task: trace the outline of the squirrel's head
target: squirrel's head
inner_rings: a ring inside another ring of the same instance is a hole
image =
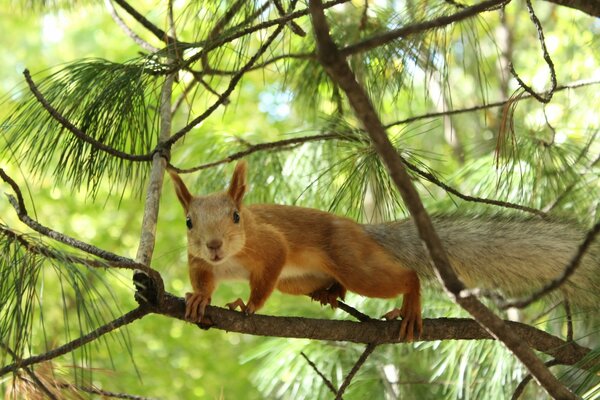
[[[214,193],[204,196],[193,196],[175,171],[168,171],[174,183],[177,196],[185,211],[185,222],[188,233],[188,251],[190,255],[203,259],[212,264],[218,264],[242,250],[245,243],[244,220],[242,202],[246,189],[246,175],[247,165],[245,161],[240,161],[236,166],[228,189],[223,192]]]

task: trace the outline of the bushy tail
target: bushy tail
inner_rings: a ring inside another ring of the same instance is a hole
[[[537,219],[522,219],[495,217],[433,217],[433,223],[449,256],[452,266],[461,279],[468,287],[490,290],[499,290],[505,295],[511,297],[524,296],[539,289],[552,280],[560,277],[586,235],[575,224]],[[401,265],[413,269],[424,279],[434,279],[434,271],[413,222],[409,219],[390,223],[363,226],[365,231],[375,240],[394,255]],[[596,241],[587,251],[574,274],[557,292],[566,296],[571,303],[583,306],[600,305],[600,241]]]

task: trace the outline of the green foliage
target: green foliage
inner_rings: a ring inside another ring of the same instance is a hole
[[[41,81],[37,86],[48,103],[87,136],[104,144],[110,148],[133,155],[148,154],[156,145],[157,121],[153,104],[157,104],[155,81],[158,77],[148,69],[146,63],[138,61],[126,64],[113,63],[103,60],[88,60],[70,64]],[[86,193],[94,198],[102,181],[109,177],[111,186],[125,186],[129,183],[134,187],[140,188],[145,180],[148,164],[124,160],[83,141],[53,118],[34,96],[29,95],[4,122],[6,143],[1,150],[2,157],[19,159],[27,163],[32,173],[39,176],[51,172],[57,184],[68,184],[74,189],[84,189]]]
[[[518,75],[541,93],[551,81],[523,1],[514,1],[505,8],[503,20],[493,11],[451,26],[405,37],[348,57],[353,70],[372,98],[398,151],[410,162],[463,193],[531,206],[589,225],[598,219],[598,105],[600,93],[594,85],[556,92],[547,106],[530,99],[449,116],[423,117],[407,124],[402,119],[475,106],[522,95],[501,64],[508,43]],[[57,1],[47,10],[44,2],[13,2],[0,6],[0,26],[14,38],[1,53],[3,103],[0,113],[0,160],[21,186],[37,219],[61,231],[122,255],[135,255],[143,209],[141,190],[147,183],[150,163],[122,160],[83,142],[59,124],[28,91],[18,71],[31,68],[36,86],[49,103],[85,134],[111,148],[130,154],[147,154],[155,148],[159,132],[160,89],[168,51],[161,39],[139,27],[121,8],[116,9],[143,39],[163,50],[139,57],[138,48],[115,26],[99,3]],[[268,202],[316,207],[363,221],[388,220],[405,216],[398,193],[341,93],[315,59],[310,19],[306,16],[294,20],[308,35],[294,35],[288,26],[257,64],[267,64],[245,75],[229,100],[172,148],[171,164],[184,169],[217,161],[261,143],[335,132],[337,138],[253,152],[249,157],[249,203]],[[365,346],[250,337],[213,331],[200,331],[193,325],[150,315],[124,331],[55,361],[61,366],[73,366],[75,380],[113,390],[164,398],[328,398],[332,395],[301,353],[338,387],[361,354]],[[0,235],[0,339],[20,357],[36,354],[84,334],[135,306],[129,273],[115,273],[74,263],[64,248],[25,234],[28,241],[52,250],[56,258],[33,253],[10,235]],[[204,112],[228,85],[234,72],[248,61],[275,27],[240,36],[247,29],[280,16],[271,2],[162,2],[147,0],[132,4],[152,22],[168,32],[168,4],[172,4],[177,38],[187,44],[173,47],[187,58],[205,52],[178,74],[172,100],[181,102],[173,118],[173,133]],[[346,392],[347,399],[374,398],[507,398],[527,372],[499,345],[484,342],[436,343],[377,347]],[[539,2],[535,4],[561,84],[598,77],[598,22],[581,13]],[[327,11],[333,37],[342,48],[398,27],[460,11],[451,1],[419,2],[351,2]],[[167,290],[181,296],[188,290],[184,218],[167,177],[161,199],[157,244],[152,264],[164,277]],[[504,213],[509,211],[459,199],[416,174],[412,175],[430,212]],[[346,314],[323,309],[305,298],[274,294],[261,313],[348,319]],[[228,162],[183,177],[194,193],[208,193],[226,187],[233,166]],[[564,337],[567,319],[562,310],[539,303],[520,313],[520,319]],[[597,371],[582,372],[566,366],[559,376],[586,399],[599,398]],[[424,295],[424,312],[427,317],[465,316],[438,288]],[[575,313],[577,341],[597,348],[597,313]],[[348,302],[374,318],[390,310],[398,301],[365,300],[351,295]],[[221,284],[212,301],[218,306],[249,293],[246,283]],[[37,3],[37,15],[12,17],[11,5]],[[18,224],[8,202],[0,202],[1,223],[13,227]],[[523,398],[542,396],[542,391],[531,382]],[[241,7],[230,20],[222,18],[235,3]],[[13,361],[6,352],[0,352],[3,365]],[[503,40],[502,30],[508,29],[513,37]],[[218,20],[223,28],[212,34]],[[1,380],[2,391],[11,384]]]

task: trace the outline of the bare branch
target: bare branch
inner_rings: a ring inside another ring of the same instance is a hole
[[[382,344],[399,343],[398,334],[400,321],[373,320],[362,322],[294,317],[279,317],[257,314],[247,316],[240,312],[213,306],[207,306],[206,315],[212,322],[211,328],[228,331],[260,336],[290,338],[302,338],[327,341],[339,341],[368,344]],[[570,343],[524,323],[504,321],[508,328],[524,343],[539,351],[549,355],[567,365],[572,365],[582,360],[592,350],[574,343]],[[465,318],[439,318],[437,319],[425,319],[423,334],[417,341],[464,340],[491,340],[495,338],[474,320]],[[158,306],[149,305],[152,312],[185,321],[185,300],[165,292],[165,297]],[[599,361],[593,361],[578,367],[591,370]]]
[[[168,148],[183,137],[192,129],[208,117],[221,105],[227,100],[243,76],[266,51],[276,37],[280,34],[283,29],[284,25],[280,24],[275,30],[264,42],[261,47],[245,65],[231,79],[228,86],[218,99],[199,116],[197,117],[177,132],[172,135],[170,139],[164,142],[164,145]]]
[[[323,381],[328,389],[334,394],[338,393],[337,392],[337,391],[333,384],[318,368],[308,357],[304,352],[299,353],[307,362],[311,367]]]
[[[321,2],[317,0],[312,0],[309,5],[317,44],[319,60],[333,80],[344,90],[355,113],[372,139],[373,145],[385,163],[392,179],[400,192],[405,203],[411,214],[421,238],[425,243],[436,270],[445,287],[455,300],[459,304],[476,318],[477,322],[483,325],[508,347],[527,367],[550,395],[567,399],[576,399],[576,396],[556,379],[527,345],[508,328],[502,320],[473,296],[461,297],[460,293],[465,287],[453,270],[439,238],[434,229],[433,225],[405,168],[404,161],[390,142],[385,130],[367,94],[357,81],[348,64],[331,38]]]
[[[358,371],[366,361],[369,356],[375,349],[377,345],[369,343],[365,349],[348,374],[345,378],[336,394],[336,400],[342,400],[342,397],[345,391]]]
[[[154,53],[158,51],[158,49],[137,35],[125,22],[119,15],[112,3],[112,0],[105,0],[105,5],[114,22],[124,31],[126,35],[130,37],[134,42],[147,51]]]
[[[567,7],[581,11],[590,15],[594,17],[600,17],[600,0],[545,0],[558,5]]]
[[[538,33],[538,38],[542,47],[543,57],[547,64],[550,72],[551,80],[551,88],[543,95],[538,94],[524,82],[521,79],[516,72],[512,63],[509,63],[509,69],[514,78],[518,81],[519,85],[529,94],[541,102],[545,104],[549,103],[552,98],[557,86],[556,74],[554,64],[548,52],[546,45],[542,26],[534,11],[530,0],[526,0],[526,3],[530,18],[534,24]]]
[[[304,37],[306,36],[306,33],[295,21],[291,20],[288,24],[289,27],[291,31],[295,34],[299,36]],[[272,0],[280,16],[283,17],[285,16],[286,12],[282,5],[280,0]]]
[[[170,165],[177,173],[190,173],[228,163],[240,159],[256,152],[283,148],[288,146],[306,143],[314,141],[329,140],[329,139],[342,138],[343,136],[339,134],[323,134],[319,135],[309,136],[288,139],[272,142],[262,143],[250,146],[245,150],[234,153],[223,159],[212,162],[199,165],[195,167],[184,169]]]
[[[112,0],[116,3],[122,8],[137,21],[149,31],[156,37],[167,44],[171,44],[176,42],[176,39],[170,36],[164,31],[156,26],[141,14],[126,1],[124,0]],[[186,44],[181,42],[178,44]]]
[[[9,201],[13,206],[20,220],[32,229],[41,234],[65,244],[101,258],[110,261],[117,263],[120,267],[132,269],[144,267],[149,272],[156,272],[128,258],[117,255],[53,230],[43,225],[29,217],[26,210],[21,191],[15,181],[10,178],[0,167],[0,177],[11,186],[17,197],[17,199],[8,194]]]
[[[439,28],[473,17],[483,12],[492,10],[505,5],[511,0],[488,0],[473,6],[465,8],[453,14],[436,18],[431,20],[417,23],[393,30],[348,46],[339,50],[341,56],[347,57],[349,55],[367,51],[376,47],[386,44],[391,41],[397,40],[414,34],[424,32],[428,30]]]
[[[513,400],[518,400],[529,382],[533,378],[531,374],[528,374],[518,385],[513,393],[512,397],[510,398]],[[560,365],[560,363],[556,360],[551,360],[545,363],[546,367],[551,367],[556,365]]]
[[[25,235],[17,233],[6,227],[0,225],[0,235],[7,237],[11,240],[16,241],[28,251],[35,254],[38,254],[46,258],[78,264],[96,268],[104,268],[111,267],[122,268],[122,264],[110,261],[105,261],[89,258],[84,258],[69,254],[62,253],[57,251],[53,248],[34,243],[26,239]],[[131,267],[126,267],[124,268],[131,269]]]

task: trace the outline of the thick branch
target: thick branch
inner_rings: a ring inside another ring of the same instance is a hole
[[[526,344],[507,327],[501,319],[488,309],[475,296],[461,297],[461,293],[465,287],[453,270],[447,255],[429,217],[407,172],[403,160],[391,143],[379,118],[367,94],[357,81],[349,66],[330,37],[328,26],[320,0],[311,0],[310,5],[312,21],[316,38],[319,58],[329,75],[345,92],[355,113],[373,141],[373,145],[386,165],[388,170],[415,222],[419,235],[424,242],[438,274],[447,290],[458,303],[475,317],[477,321],[508,347],[526,366],[549,394],[557,398],[576,399],[574,395],[552,375],[548,369]]]
[[[398,336],[400,321],[396,320],[392,321],[374,320],[359,322],[344,320],[332,320],[296,317],[284,317],[256,314],[247,316],[240,312],[212,306],[207,306],[206,315],[212,323],[212,328],[227,331],[267,337],[300,338],[329,341],[341,341],[366,344],[390,344],[399,343]],[[517,322],[504,321],[519,339],[536,350],[549,355],[567,365],[573,365],[581,360],[592,351],[575,343],[567,343],[559,338],[525,324]],[[491,340],[495,338],[473,320],[464,318],[439,318],[437,319],[424,319],[423,335],[416,341],[465,340]],[[167,293],[159,306],[151,307],[152,312],[185,321],[185,300]],[[581,367],[587,369],[592,368],[594,364],[590,363]]]
[[[600,17],[600,0],[546,0],[546,1],[581,11],[595,17]]]

